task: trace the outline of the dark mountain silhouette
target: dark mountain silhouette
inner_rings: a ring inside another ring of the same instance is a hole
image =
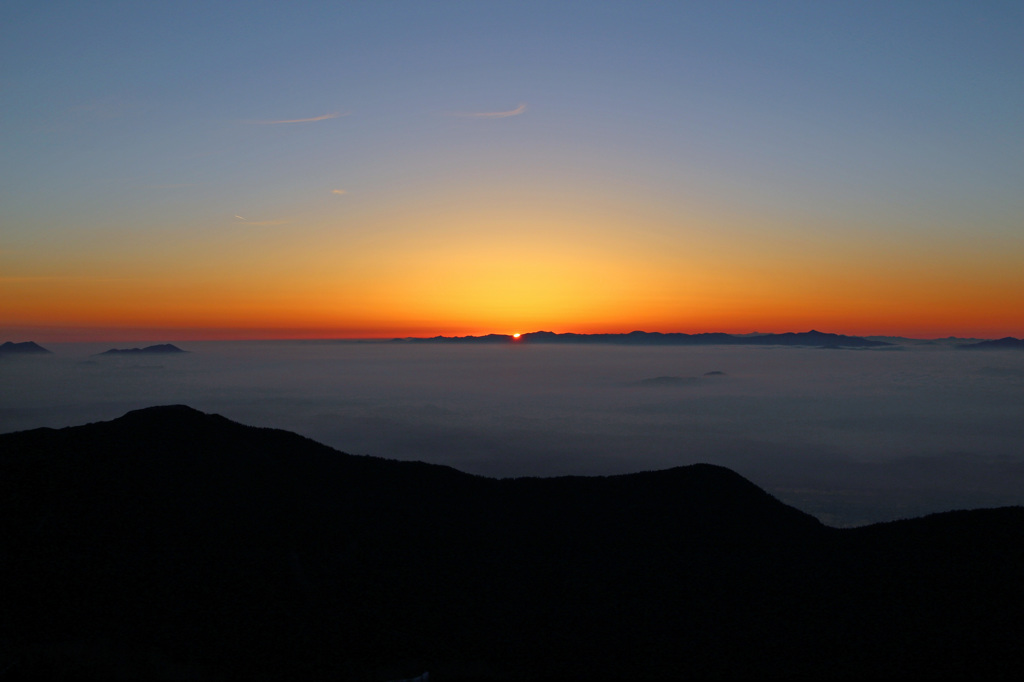
[[[756,345],[784,345],[807,346],[844,347],[878,347],[891,345],[881,341],[873,341],[859,337],[842,335],[812,330],[808,332],[798,333],[767,334],[759,336],[744,337],[744,343]]]
[[[110,349],[96,355],[118,355],[157,354],[163,354],[184,353],[188,352],[181,349],[171,344],[159,344],[141,348],[119,349]]]
[[[47,354],[52,352],[31,341],[21,342],[12,342],[8,341],[0,345],[0,355],[7,354]]]
[[[966,344],[959,346],[960,349],[967,350],[1002,350],[1006,349],[1017,350],[1024,350],[1024,339],[1019,339],[1012,337],[1007,337],[996,340],[989,340],[976,343]]]
[[[1024,666],[1024,542],[1024,508],[949,513],[850,530],[833,529],[777,500],[730,470],[708,464],[611,477],[487,479],[440,466],[347,455],[292,433],[245,426],[179,405],[135,411],[111,422],[0,434],[0,662],[7,677],[34,676],[397,679],[429,672],[432,678],[877,678],[1010,677]]]
[[[603,344],[628,345],[774,345],[855,348],[881,347],[892,345],[884,341],[812,331],[801,333],[738,335],[719,333],[707,333],[693,334],[634,331],[626,334],[597,334],[557,333],[545,331],[525,333],[518,337],[496,334],[482,336],[414,338],[393,339],[397,342],[426,343],[462,343],[466,344],[491,343]]]

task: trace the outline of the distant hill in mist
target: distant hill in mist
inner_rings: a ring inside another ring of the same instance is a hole
[[[878,678],[1009,677],[1024,668],[1024,580],[1024,508],[967,511],[846,530],[828,528],[725,468],[705,464],[621,476],[503,479],[480,478],[441,466],[348,455],[289,432],[243,426],[181,405],[134,411],[110,422],[0,434],[0,580],[4,586],[0,644],[6,676],[400,679],[430,672],[430,679],[745,678]]]
[[[1012,337],[1006,337],[996,340],[988,340],[959,346],[959,348],[966,350],[1024,350],[1024,339],[1019,339]]]
[[[187,353],[173,344],[159,344],[141,348],[117,349],[110,349],[97,355],[159,355],[179,353]]]
[[[965,338],[952,336],[934,339],[922,338],[914,338],[891,336],[872,335],[864,337],[869,340],[883,341],[895,345],[922,346],[940,346],[955,347],[964,344],[977,342],[984,339],[972,338]]]
[[[0,355],[41,354],[48,354],[52,352],[31,341],[21,342],[12,342],[8,341],[0,345]]]
[[[889,346],[889,342],[858,337],[827,333],[812,330],[808,332],[794,333],[740,335],[721,333],[707,333],[693,334],[634,331],[626,334],[597,334],[557,333],[545,331],[525,333],[517,338],[510,335],[492,334],[481,336],[415,338],[393,339],[397,342],[428,343],[492,343],[601,344],[653,346],[660,345],[771,345],[858,348]]]

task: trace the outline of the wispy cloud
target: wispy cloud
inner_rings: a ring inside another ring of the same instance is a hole
[[[343,189],[333,189],[330,193],[337,195],[346,195],[347,191]]]
[[[86,275],[44,275],[40,276],[0,276],[0,283],[42,282],[43,281],[70,281],[93,282],[119,282],[131,280],[135,278],[115,277],[105,276],[101,277]]]
[[[283,220],[259,221],[251,221],[237,214],[233,217],[247,225],[254,226],[274,226],[287,224],[291,221]]]
[[[520,115],[526,111],[527,107],[526,103],[520,103],[517,107],[511,110],[492,112],[452,112],[450,116],[473,118],[502,118]]]
[[[263,120],[249,121],[249,123],[264,125],[289,124],[306,123],[317,122],[336,118],[349,115],[350,112],[335,112],[328,114],[309,118],[276,120]]]

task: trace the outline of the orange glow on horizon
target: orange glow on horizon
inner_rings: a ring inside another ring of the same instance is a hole
[[[1013,243],[973,244],[953,239],[929,241],[929,249],[876,232],[866,237],[821,233],[812,240],[762,219],[774,232],[770,241],[753,234],[759,216],[724,217],[661,215],[654,207],[639,217],[614,207],[563,209],[555,204],[526,209],[469,205],[449,213],[408,206],[365,221],[361,232],[342,232],[329,220],[264,231],[230,224],[218,232],[203,224],[177,230],[153,249],[154,236],[111,229],[106,251],[75,241],[73,233],[56,251],[0,251],[0,340],[197,340],[475,336],[511,330],[625,334],[631,331],[759,333],[816,330],[853,335],[887,335],[919,338],[1024,336],[1024,278]]]
[[[82,342],[144,342],[329,339],[376,340],[413,337],[428,338],[438,336],[481,336],[500,332],[498,327],[450,324],[446,325],[415,327],[396,326],[380,327],[282,327],[274,326],[218,327],[135,325],[88,326],[22,325],[0,327],[0,341],[35,341],[39,343]],[[924,320],[915,325],[869,324],[862,321],[855,324],[843,324],[818,321],[795,320],[790,324],[777,321],[772,324],[754,322],[710,325],[650,324],[617,324],[535,325],[528,327],[532,332],[547,331],[558,333],[618,334],[636,331],[695,334],[713,332],[737,334],[803,332],[813,329],[824,332],[856,336],[888,336],[925,339],[943,338],[951,336],[966,338],[1001,338],[1007,336],[1024,337],[1024,332],[995,325],[962,326],[938,324]],[[511,336],[518,339],[528,332],[520,332]]]

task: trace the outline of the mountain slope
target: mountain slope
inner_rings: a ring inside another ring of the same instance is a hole
[[[886,676],[894,671],[929,676],[1008,673],[1024,662],[1019,652],[1022,554],[1015,539],[1024,527],[1024,509],[967,512],[847,531],[826,528],[725,468],[701,465],[621,476],[494,480],[439,466],[346,455],[292,433],[244,426],[181,406],[134,411],[112,422],[0,435],[0,579],[8,586],[0,614],[0,650],[14,674],[88,674],[106,676],[314,677],[391,679],[431,672],[431,677],[527,677]]]

